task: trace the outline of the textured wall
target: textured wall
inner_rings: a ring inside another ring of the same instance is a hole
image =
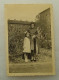
[[[51,8],[47,9],[44,11],[40,13],[40,23],[43,30],[43,35],[45,32],[45,35],[47,39],[51,39],[50,34],[51,36],[51,27],[50,29],[51,25],[51,21],[50,17],[51,17],[50,13],[50,9]],[[44,28],[43,29],[43,27],[44,27]]]

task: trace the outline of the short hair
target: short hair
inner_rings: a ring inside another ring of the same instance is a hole
[[[27,37],[27,33],[25,33],[25,37]]]
[[[30,27],[33,23],[35,27],[35,22],[31,22],[30,25]]]
[[[27,33],[29,33],[28,30],[25,34],[25,37],[27,37]]]

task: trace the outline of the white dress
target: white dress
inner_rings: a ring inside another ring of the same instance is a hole
[[[24,39],[23,50],[24,48],[23,52],[30,53],[31,53],[30,43],[30,39],[27,37],[25,37]]]

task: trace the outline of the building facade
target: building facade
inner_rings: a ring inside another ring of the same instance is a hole
[[[47,9],[40,13],[40,25],[43,32],[42,32],[44,37],[49,40],[51,40],[51,19],[50,8]]]

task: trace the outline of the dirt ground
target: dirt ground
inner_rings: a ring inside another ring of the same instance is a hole
[[[47,63],[40,63],[34,62],[32,63],[20,64],[10,64],[9,67],[9,72],[12,73],[34,73],[38,72],[43,73],[47,73],[48,71],[48,73],[52,72],[52,63],[51,62]]]
[[[38,60],[35,62],[30,62],[32,61],[27,62],[27,63],[23,61],[23,62],[14,63],[10,63],[9,66],[9,72],[12,73],[34,73],[38,72],[43,73],[47,73],[48,71],[48,73],[52,72],[52,54],[50,49],[46,49],[42,48],[41,50],[40,48],[40,53],[38,55]]]

